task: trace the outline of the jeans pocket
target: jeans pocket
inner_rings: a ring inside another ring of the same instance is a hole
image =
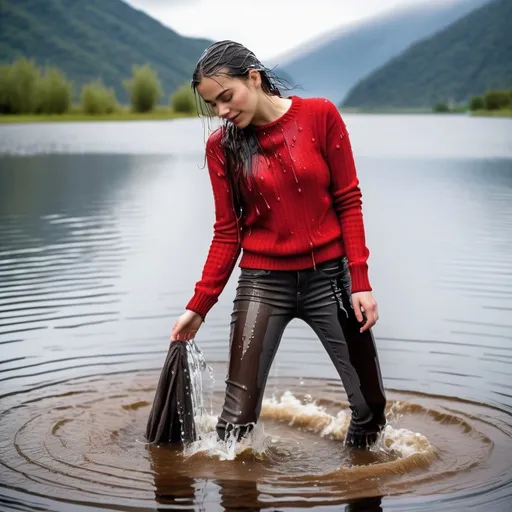
[[[342,259],[339,260],[326,262],[317,266],[319,273],[330,280],[340,278],[346,271],[346,267]]]
[[[248,278],[257,278],[262,277],[267,275],[271,272],[270,270],[260,269],[256,269],[242,268],[241,271],[241,277]]]

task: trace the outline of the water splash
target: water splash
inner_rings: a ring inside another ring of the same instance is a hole
[[[289,426],[295,426],[334,440],[344,441],[350,421],[350,415],[347,410],[341,410],[334,416],[328,413],[325,408],[320,406],[309,397],[303,402],[294,396],[290,391],[285,391],[278,400],[275,396],[263,401],[261,418],[275,419],[288,422]],[[425,436],[418,432],[414,432],[404,428],[396,429],[388,423],[377,441],[370,449],[375,452],[394,452],[405,458],[415,454],[426,454],[433,455],[436,451]],[[387,416],[388,422],[400,412],[400,405],[393,404]]]
[[[217,421],[210,402],[210,412],[206,410],[204,403],[204,391],[203,374],[213,381],[213,370],[207,366],[204,356],[193,339],[187,345],[187,355],[191,380],[190,390],[196,428],[196,441],[184,444],[183,456],[190,457],[199,453],[225,460],[232,460],[249,449],[253,455],[263,456],[272,443],[271,437],[266,434],[261,423],[251,423],[251,432],[241,440],[237,440],[234,425],[228,425],[225,440],[220,440],[215,429]],[[291,426],[304,429],[323,437],[341,441],[345,439],[350,420],[350,413],[348,409],[341,410],[334,416],[307,395],[302,401],[286,390],[279,398],[275,396],[265,399],[262,404],[261,419],[269,419],[286,422]],[[436,450],[423,434],[403,428],[397,429],[390,425],[391,421],[395,422],[402,414],[402,403],[396,402],[391,405],[387,414],[388,424],[380,435],[378,440],[371,448],[372,452],[395,453],[404,459],[413,455],[435,455]]]
[[[213,370],[207,367],[206,361],[202,352],[195,342],[193,339],[187,343],[187,357],[190,374],[191,389],[190,390],[192,406],[196,428],[196,434],[199,438],[204,428],[202,424],[208,424],[208,414],[205,408],[204,401],[203,373],[208,369],[208,375],[213,382]],[[210,401],[210,409],[214,408]]]
[[[236,437],[236,429],[226,429],[226,440],[220,440],[215,430],[217,419],[213,414],[213,405],[210,401],[210,412],[206,410],[204,403],[204,391],[203,374],[207,375],[213,388],[214,381],[212,368],[208,366],[202,352],[193,339],[192,339],[187,345],[187,357],[191,379],[191,398],[196,429],[196,441],[189,443],[184,443],[183,456],[189,457],[199,453],[204,453],[210,456],[215,456],[222,460],[233,460],[244,451],[249,450],[255,455],[262,455],[267,449],[269,445],[269,438],[265,433],[262,425],[253,423],[246,425],[252,427],[251,432],[240,441]],[[236,426],[228,424],[228,428]]]

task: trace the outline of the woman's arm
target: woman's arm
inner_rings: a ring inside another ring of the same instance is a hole
[[[214,234],[203,270],[201,279],[196,283],[194,295],[185,308],[196,312],[204,319],[209,310],[213,307],[228,281],[238,258],[241,249],[238,224],[234,209],[231,190],[226,175],[224,155],[220,143],[221,133],[220,128],[209,137],[206,148],[207,165],[214,196],[215,213]]]
[[[359,185],[353,154],[349,137],[345,124],[338,110],[332,102],[326,102],[325,143],[325,154],[331,175],[331,188],[334,201],[334,207],[341,225],[343,241],[349,265],[352,282],[352,293],[372,290],[369,280],[367,260],[370,254],[366,244],[362,210],[362,195]]]

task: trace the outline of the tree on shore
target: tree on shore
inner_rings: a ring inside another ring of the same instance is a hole
[[[132,108],[135,112],[143,113],[152,111],[158,102],[162,93],[161,85],[156,72],[148,65],[142,66],[134,66],[132,69],[133,75],[131,79],[124,82],[129,95]]]
[[[91,115],[108,114],[114,112],[119,109],[119,107],[115,93],[115,91],[111,88],[106,88],[101,80],[97,80],[84,85],[81,92],[81,102],[84,113]]]

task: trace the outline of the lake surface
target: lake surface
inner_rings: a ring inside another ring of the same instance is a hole
[[[294,510],[298,509],[345,510],[510,510],[512,480],[512,120],[443,115],[346,115],[360,176],[370,257],[370,275],[381,318],[374,329],[388,395],[390,430],[374,453],[353,456],[342,448],[346,403],[338,377],[319,341],[304,323],[293,321],[285,333],[270,376],[262,424],[271,446],[249,450],[232,459],[196,450],[190,458],[167,448],[150,449],[144,442],[145,425],[173,323],[188,301],[201,271],[212,236],[213,201],[203,155],[206,127],[195,118],[167,122],[46,124],[0,126],[0,502],[2,510],[214,510]],[[218,304],[212,309],[196,340],[213,372],[213,380],[205,378],[205,398],[213,419],[220,409],[228,348],[229,321],[238,271],[237,267]]]

